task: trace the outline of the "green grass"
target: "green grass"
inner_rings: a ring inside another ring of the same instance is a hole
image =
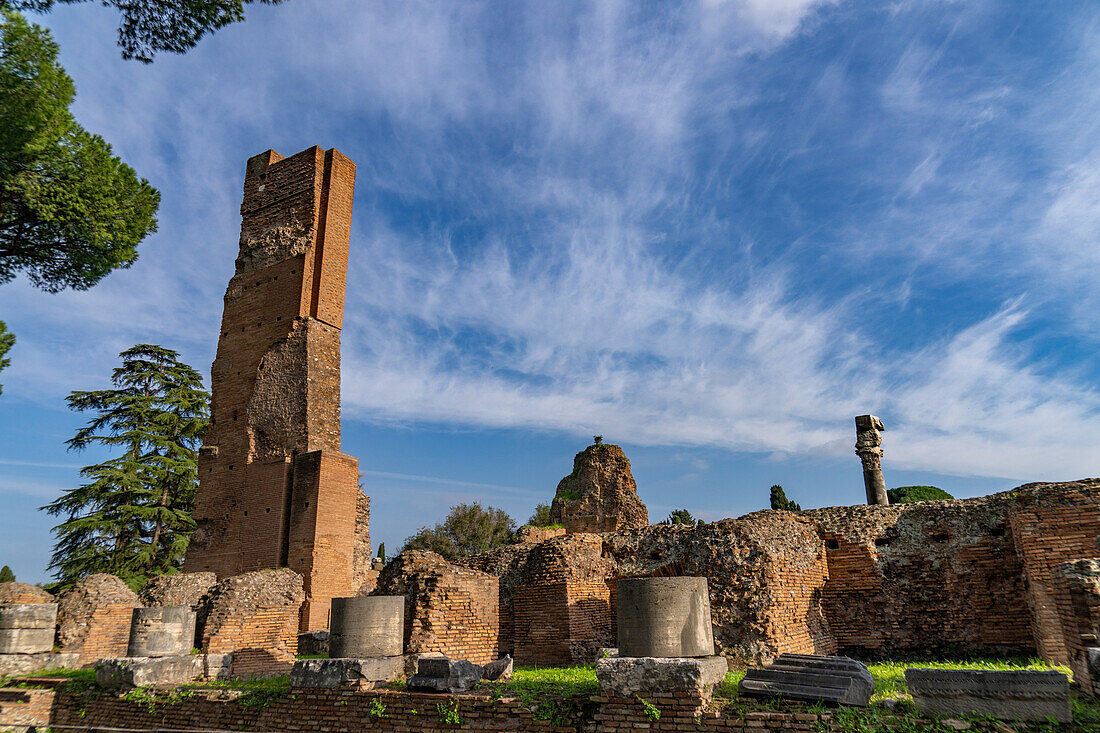
[[[575,501],[581,497],[581,493],[576,491],[570,491],[562,491],[556,494],[556,498],[560,498],[564,501]]]
[[[518,697],[526,707],[535,707],[534,718],[541,720],[548,720],[557,725],[567,725],[571,719],[587,716],[593,711],[589,698],[600,693],[594,666],[572,666],[568,667],[515,667],[512,679],[493,682],[480,682],[478,689],[488,689],[493,697]]]

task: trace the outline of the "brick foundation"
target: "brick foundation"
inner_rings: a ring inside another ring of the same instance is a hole
[[[690,695],[651,696],[646,701],[659,711],[659,719],[652,721],[638,699],[592,698],[596,721],[558,726],[547,720],[538,720],[528,706],[513,698],[492,699],[471,695],[435,695],[388,691],[298,690],[256,707],[233,700],[203,698],[203,693],[177,703],[159,702],[152,707],[113,696],[87,698],[52,690],[4,690],[0,692],[0,725],[28,724],[84,731],[103,728],[193,730],[326,731],[330,733],[357,733],[364,730],[391,733],[428,730],[537,731],[544,733],[575,733],[580,730],[603,732],[621,730],[688,731],[792,731],[835,730],[828,714],[765,712],[742,713],[718,711],[699,712],[704,701]],[[456,709],[462,725],[443,724],[438,706]],[[34,699],[17,712],[3,698],[7,694]]]
[[[1032,631],[1037,650],[1044,659],[1063,664],[1071,662],[1055,597],[1054,567],[1071,560],[1096,555],[1096,538],[1100,533],[1100,494],[1094,486],[1080,485],[1050,497],[1026,496],[1013,508],[1011,518],[1013,537],[1028,580],[1027,600],[1030,606]]]

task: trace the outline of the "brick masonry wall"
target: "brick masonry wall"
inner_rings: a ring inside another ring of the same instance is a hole
[[[1056,566],[1052,574],[1056,609],[1062,625],[1064,641],[1075,684],[1088,695],[1100,698],[1100,678],[1093,674],[1088,665],[1087,649],[1100,646],[1100,558],[1075,560]]]
[[[230,674],[235,677],[274,676],[289,673],[297,654],[299,610],[296,605],[274,607],[262,607],[250,614],[235,615],[220,619],[216,631],[204,633],[202,649],[205,653],[234,653]]]
[[[1008,524],[1009,502],[1003,499],[985,498],[962,501],[929,502],[909,505],[836,507],[802,513],[817,524],[826,548],[829,576],[822,595],[827,622],[841,652],[877,656],[939,649],[991,653],[1034,650],[1024,574]]]
[[[296,690],[263,706],[249,706],[234,700],[195,697],[176,703],[157,703],[152,707],[112,696],[90,699],[52,690],[8,691],[2,692],[35,696],[34,710],[27,709],[19,721],[78,730],[113,728],[131,729],[305,731],[402,733],[427,730],[536,731],[547,733],[574,733],[580,729],[599,733],[620,730],[727,732],[836,730],[829,714],[766,712],[700,711],[705,701],[691,695],[651,696],[646,700],[660,712],[659,720],[650,720],[638,699],[591,698],[596,709],[594,724],[555,726],[551,721],[537,720],[527,706],[515,698],[492,699],[470,695],[434,695],[385,690],[362,691],[342,690]],[[461,726],[441,723],[439,707],[454,708],[463,721]],[[6,703],[0,694],[0,725],[16,724]]]
[[[428,551],[408,550],[395,557],[382,572],[373,595],[401,595],[405,597],[405,647],[407,653],[439,652],[451,657],[482,664],[496,659],[500,650],[499,578],[488,574],[450,564],[437,554]]]
[[[1019,491],[1020,495],[1011,508],[1012,535],[1029,581],[1027,596],[1031,611],[1032,632],[1039,654],[1045,659],[1065,664],[1070,662],[1069,651],[1066,646],[1062,622],[1058,615],[1054,583],[1054,567],[1071,560],[1096,555],[1096,538],[1100,535],[1100,480],[1067,483],[1061,492],[1047,494]]]
[[[355,166],[337,150],[325,151],[315,146],[286,159],[272,150],[249,159],[246,169],[240,246],[235,273],[227,288],[217,354],[212,369],[212,416],[199,461],[200,484],[193,514],[198,525],[187,555],[185,572],[214,571],[222,578],[252,570],[289,566],[305,576],[309,598],[301,618],[302,629],[326,628],[330,598],[355,593],[352,577],[356,534],[355,460],[340,453],[340,330],[342,325]],[[318,462],[307,456],[320,451],[323,456]]]
[[[90,666],[102,658],[123,657],[127,654],[133,611],[133,607],[129,605],[107,605],[94,610],[88,623],[88,630],[82,646],[78,649],[80,666]]]

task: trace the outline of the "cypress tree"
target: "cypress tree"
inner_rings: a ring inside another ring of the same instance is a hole
[[[800,505],[796,502],[787,498],[784,490],[781,485],[776,484],[771,487],[770,492],[770,505],[773,510],[802,511]]]
[[[209,394],[203,390],[201,376],[191,367],[179,361],[177,351],[142,343],[119,354],[123,364],[113,371],[113,389],[71,392],[67,400],[71,410],[93,412],[95,416],[68,441],[70,451],[100,444],[121,454],[81,470],[81,476],[89,481],[42,508],[52,515],[67,518],[53,530],[57,541],[50,566],[63,589],[90,573],[111,573],[138,587],[150,576],[177,571],[195,526],[190,514],[197,484],[197,449],[208,424]]]
[[[9,566],[5,565],[0,569],[0,583],[10,582],[14,582],[16,578],[13,571],[11,570]]]

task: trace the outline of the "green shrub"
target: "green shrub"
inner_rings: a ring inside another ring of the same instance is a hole
[[[948,500],[956,498],[938,487],[921,485],[897,487],[888,491],[888,497],[891,504],[911,503],[925,501]]]

